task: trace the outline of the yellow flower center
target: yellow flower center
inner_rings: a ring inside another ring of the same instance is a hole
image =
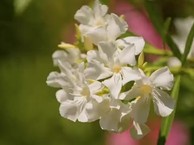
[[[152,87],[148,85],[143,85],[143,87],[142,85],[140,89],[143,94],[147,94],[147,95],[151,93],[152,91]]]
[[[113,67],[113,72],[118,73],[121,71],[121,66],[117,65],[116,65],[114,66]]]
[[[95,25],[98,26],[103,26],[105,22],[104,21],[102,18],[97,18],[95,22]]]
[[[82,88],[81,95],[85,97],[89,97],[90,96],[90,92],[88,87],[86,86]]]

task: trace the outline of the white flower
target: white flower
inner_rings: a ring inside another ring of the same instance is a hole
[[[58,66],[59,62],[62,63],[68,63],[72,65],[76,65],[83,61],[85,56],[84,57],[84,53],[83,55],[78,48],[65,48],[65,50],[58,50],[54,52],[52,56],[54,65],[57,66]]]
[[[103,87],[101,83],[97,81],[91,84],[90,84],[85,80],[84,71],[83,73],[84,67],[84,63],[80,64],[78,68],[73,68],[70,64],[63,62],[62,64],[59,60],[58,64],[60,68],[61,72],[62,73],[55,72],[51,72],[48,77],[47,80],[47,84],[50,86],[55,87],[62,88],[61,90],[57,91],[56,96],[58,101],[61,103],[60,108],[60,114],[65,118],[69,119],[73,121],[79,120],[81,122],[89,122],[97,120],[100,116],[99,117],[98,107],[101,103],[103,101],[102,98],[95,94]]]
[[[122,87],[122,86],[131,81],[136,80],[140,78],[140,74],[138,70],[139,69],[132,68],[128,65],[133,66],[136,64],[135,55],[135,45],[129,45],[126,47],[122,49],[117,48],[115,44],[112,42],[100,42],[98,45],[98,50],[94,50],[88,51],[87,56],[88,66],[85,71],[86,75],[87,78],[95,80],[100,80],[104,79],[103,84],[108,87],[113,98],[118,99],[120,91]]]
[[[136,139],[140,139],[145,136],[145,135],[149,133],[150,130],[148,126],[144,124],[140,124],[134,121],[133,120],[133,125],[130,130],[131,136]]]
[[[99,41],[113,41],[119,36],[124,33],[125,33],[128,28],[127,23],[120,17],[114,14],[107,14],[108,8],[106,5],[102,5],[98,0],[96,0],[94,5],[93,9],[87,6],[83,6],[77,11],[75,15],[75,19],[80,22],[79,28],[81,32],[81,34],[85,37],[89,37],[92,42],[97,45]]]
[[[172,37],[175,42],[180,50],[181,53],[185,52],[184,51],[187,38],[187,37],[194,22],[194,18],[192,17],[189,17],[185,18],[179,18],[175,19],[174,26],[175,24],[176,32],[177,32],[175,36],[174,34]],[[169,61],[168,60],[168,65],[172,67],[181,66],[181,62],[176,58],[175,57],[171,57]],[[191,49],[188,55],[188,58],[194,58],[194,39],[193,42],[191,46]]]
[[[127,37],[120,39],[116,40],[116,44],[118,48],[119,47],[121,49],[123,49],[129,46],[129,45],[133,45],[135,46],[135,50],[134,54],[137,55],[141,53],[144,47],[145,43],[144,39],[142,37],[130,36],[128,37]]]
[[[101,110],[100,124],[101,128],[105,130],[117,132],[121,132],[129,128],[130,122],[130,110],[131,112],[130,106],[129,104],[125,104],[120,101],[121,100],[111,99],[109,96],[109,99],[108,97],[103,105],[103,110]]]
[[[145,75],[142,71],[142,78],[139,80],[135,81],[134,85],[125,99],[126,99],[130,100],[136,98],[134,103],[132,103],[132,107],[131,116],[134,120],[134,121],[139,123],[141,124],[146,122],[147,120],[150,108],[150,104],[151,98],[153,101],[155,113],[163,117],[165,117],[169,115],[173,110],[174,106],[174,102],[173,99],[163,90],[169,90],[172,88],[173,82],[173,76],[167,67],[162,67],[164,68],[159,69],[152,73],[150,77],[145,76]]]

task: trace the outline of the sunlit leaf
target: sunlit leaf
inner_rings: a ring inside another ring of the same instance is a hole
[[[14,0],[14,4],[15,12],[16,14],[20,14],[23,13],[28,6],[32,0]]]

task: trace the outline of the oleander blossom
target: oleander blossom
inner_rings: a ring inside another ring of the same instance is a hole
[[[127,31],[128,27],[127,23],[122,19],[124,18],[119,17],[115,14],[107,14],[108,8],[106,5],[102,5],[98,0],[96,0],[94,4],[94,5],[93,9],[87,6],[82,6],[76,13],[74,17],[79,23],[80,21],[79,29],[83,37],[89,37],[91,41],[95,44],[97,44],[102,41],[112,41],[116,40],[119,36]]]
[[[125,33],[127,29],[127,24],[123,19],[115,14],[107,14],[108,7],[96,0],[93,9],[87,6],[84,6],[75,13],[75,18],[81,24],[77,27],[81,33],[81,37],[76,34],[77,38],[75,43],[71,44],[63,42],[57,46],[63,49],[55,51],[52,56],[54,65],[59,68],[59,71],[54,71],[49,74],[46,81],[47,85],[60,89],[56,93],[57,100],[60,104],[59,111],[61,116],[72,121],[87,122],[99,121],[99,124],[102,129],[115,132],[121,132],[130,128],[130,133],[134,138],[139,139],[143,137],[149,132],[149,128],[146,124],[149,113],[151,100],[153,100],[155,112],[163,117],[167,116],[173,111],[174,105],[173,99],[168,95],[167,91],[170,91],[173,85],[173,76],[167,67],[160,68],[154,72],[149,76],[145,74],[144,69],[145,65],[142,52],[145,45],[145,41],[142,37],[134,36],[128,36],[120,35]]]
[[[124,44],[125,40],[117,40],[117,43],[107,42],[100,42],[98,45],[98,50],[94,50],[88,51],[87,56],[88,66],[86,70],[85,69],[86,77],[96,80],[100,80],[104,79],[103,84],[108,87],[113,98],[118,99],[119,99],[119,94],[121,90],[122,86],[131,81],[137,80],[140,77],[139,72],[137,68],[129,67],[130,66],[134,66],[136,63],[135,55],[139,54],[143,48],[144,44],[143,38],[134,37],[133,36],[131,40],[130,37],[126,37],[132,42]],[[140,43],[136,45],[133,40],[139,41],[138,40],[138,38]]]
[[[152,99],[154,106],[155,113],[163,117],[170,115],[174,108],[174,102],[171,96],[166,92],[165,91],[170,91],[173,85],[173,80],[174,80],[173,76],[169,70],[168,67],[164,67],[157,70],[150,75],[152,76],[147,77],[142,71],[141,75],[141,79],[137,80],[134,84],[132,88],[128,93],[128,94],[125,99],[129,99],[130,100],[135,98],[135,99],[132,104],[132,108],[131,115],[134,120],[139,123],[145,123],[147,120],[150,109],[150,102]]]

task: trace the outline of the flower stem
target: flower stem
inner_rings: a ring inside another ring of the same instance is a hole
[[[162,56],[173,56],[173,53],[169,50],[167,50],[156,48],[153,46],[149,44],[146,44],[144,50],[143,49],[144,53],[149,54],[157,55]]]
[[[176,110],[176,106],[178,99],[180,87],[181,75],[178,75],[176,78],[176,79],[173,90],[172,91],[171,95],[174,99],[176,104],[175,103],[175,108],[172,114],[171,115],[167,117],[162,120],[162,124],[161,126],[158,140],[157,145],[165,145],[165,143],[167,139],[169,133],[173,122]]]

